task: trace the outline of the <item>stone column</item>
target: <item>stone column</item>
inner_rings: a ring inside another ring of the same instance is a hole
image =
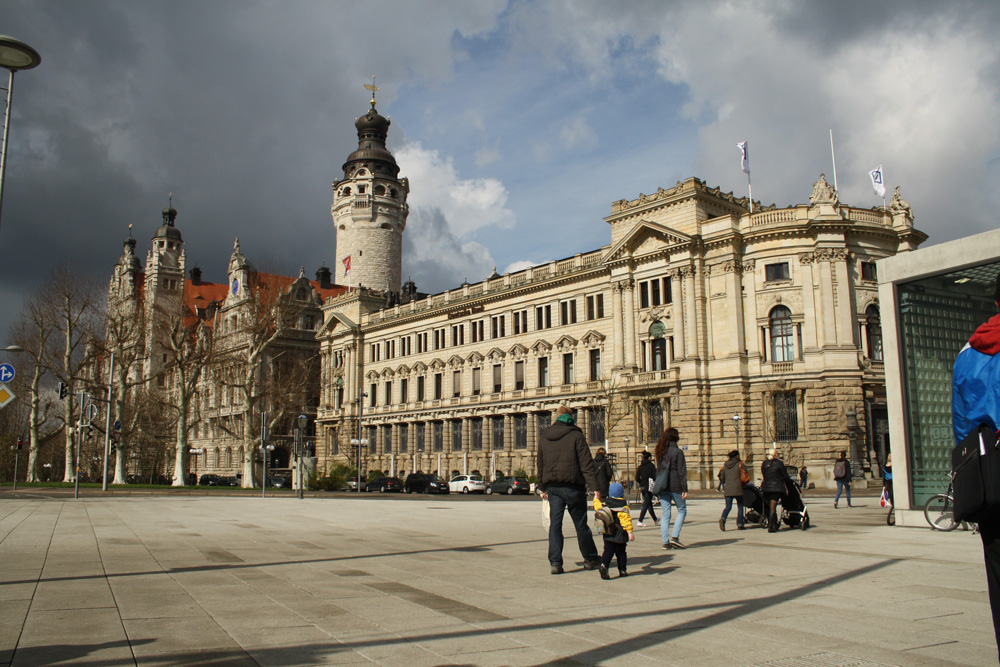
[[[822,324],[822,337],[820,343],[821,347],[836,345],[837,341],[836,316],[834,303],[833,286],[833,273],[831,265],[832,253],[828,250],[820,250],[815,253],[818,260],[821,308],[818,319]]]
[[[683,301],[685,292],[683,282],[683,276],[682,272],[678,270],[671,273],[671,279],[678,288],[678,292],[675,296],[672,312],[673,328],[675,340],[675,350],[677,359],[684,359],[687,357],[686,350],[686,339],[684,328],[686,324],[686,309],[683,305]]]
[[[624,364],[624,339],[625,341],[623,314],[623,297],[622,282],[613,282],[612,289],[613,321],[613,330],[614,368],[621,368]]]
[[[631,278],[623,282],[624,309],[625,329],[624,333],[625,339],[624,351],[625,357],[624,363],[626,367],[633,368],[636,366],[636,355],[635,351],[636,345],[635,313],[634,286],[634,282]]]
[[[803,253],[798,256],[802,275],[803,312],[804,320],[807,325],[803,334],[803,346],[807,349],[817,349],[820,345],[819,338],[821,334],[819,325],[820,321],[817,315],[814,283],[815,259],[814,253]]]
[[[685,323],[685,357],[698,355],[697,321],[699,316],[697,311],[694,284],[694,275],[693,268],[688,267],[680,270],[681,279],[683,284],[683,294],[685,309],[684,317]]]
[[[745,348],[745,334],[741,284],[743,268],[741,263],[737,261],[726,262],[723,268],[726,273],[726,281],[728,320],[731,324],[728,337],[729,346],[728,355],[741,355]]]
[[[759,334],[757,328],[757,319],[759,315],[757,311],[755,261],[751,260],[742,264],[742,276],[739,282],[741,288],[738,296],[741,302],[743,315],[748,327],[745,333],[744,343],[749,357],[760,355],[760,347]]]
[[[850,281],[848,268],[849,254],[845,249],[839,249],[832,252],[832,268],[836,281],[836,291],[839,310],[838,314],[838,344],[843,345],[855,345],[855,313],[850,294]]]

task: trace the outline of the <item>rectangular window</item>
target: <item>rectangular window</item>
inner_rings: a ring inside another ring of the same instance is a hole
[[[434,376],[434,400],[441,400],[443,393],[443,380],[442,373],[436,373]]]
[[[672,304],[672,284],[670,276],[663,278],[663,304]]]
[[[590,381],[595,382],[599,380],[601,376],[601,369],[600,350],[595,349],[589,351],[589,365]]]
[[[472,368],[472,394],[476,396],[480,395],[481,391],[481,368]]]
[[[606,412],[604,407],[590,408],[589,421],[590,426],[589,441],[594,444],[606,442],[605,428],[606,416]]]
[[[773,281],[790,280],[789,262],[783,262],[781,263],[770,264],[765,266],[765,281],[769,282]]]
[[[443,452],[443,431],[444,423],[441,421],[434,421],[432,424],[433,451],[438,452]]]
[[[451,426],[451,431],[452,451],[462,451],[462,420],[453,420],[450,422]]]
[[[587,296],[587,319],[590,320],[600,319],[604,317],[604,313],[603,294],[599,294],[595,295]]]
[[[400,403],[404,404],[408,402],[408,379],[403,378],[400,382]]]
[[[491,337],[494,339],[505,337],[505,317],[501,315],[491,317]]]
[[[563,356],[563,385],[572,384],[574,381],[574,366],[573,368],[574,357],[573,353],[565,353]]]
[[[551,305],[546,305],[544,306],[537,306],[535,310],[536,318],[536,330],[541,330],[551,328]]]
[[[484,341],[484,320],[479,320],[470,323],[471,325],[471,337],[473,343]]]
[[[796,392],[775,392],[774,397],[775,435],[775,441],[790,441],[798,439],[798,428]]]
[[[461,394],[461,372],[460,370],[453,371],[452,386],[452,397],[459,397]]]
[[[378,445],[377,434],[377,428],[374,426],[369,426],[365,428],[366,438],[368,442],[368,454],[377,454],[376,450]]]
[[[418,422],[414,424],[415,428],[415,446],[417,452],[425,452],[425,424],[422,422]]]
[[[464,325],[452,325],[452,346],[464,345]]]
[[[470,426],[471,448],[473,450],[479,451],[483,449],[483,422],[482,418],[472,418],[470,421]]]
[[[493,393],[500,393],[502,390],[502,366],[498,364],[493,366],[492,372],[493,378]]]
[[[408,424],[404,423],[398,425],[399,445],[399,453],[403,454],[408,452]]]
[[[536,413],[536,417],[538,433],[538,439],[540,439],[542,431],[552,425],[552,413],[548,411],[544,411]]]
[[[666,339],[661,338],[650,341],[651,345],[651,366],[654,371],[666,370],[667,366],[667,360]]]
[[[392,454],[392,427],[388,425],[382,427],[382,454]]]
[[[385,384],[385,396],[384,405],[391,405],[393,401],[392,400],[392,382],[388,380]]]
[[[524,361],[515,361],[515,390],[524,390]]]
[[[523,414],[517,414],[513,416],[514,438],[514,449],[527,449],[527,415]]]
[[[377,404],[377,385],[371,382],[368,396],[369,398],[369,407],[375,407]]]
[[[566,325],[575,324],[577,320],[576,307],[576,300],[560,301],[560,307],[561,325],[565,326]]]
[[[861,276],[862,280],[871,281],[877,281],[877,268],[875,262],[867,262],[861,261]]]
[[[528,310],[523,310],[521,311],[517,311],[513,313],[513,320],[514,334],[516,335],[523,334],[528,332]]]
[[[399,342],[400,356],[407,356],[411,354],[411,350],[410,346],[411,338],[410,336],[404,336],[399,338]]]
[[[546,357],[540,357],[538,360],[538,387],[546,387],[549,385],[548,358]]]
[[[654,280],[650,281],[650,301],[652,305],[661,305],[660,282],[659,278]]]
[[[446,329],[444,328],[434,329],[434,349],[439,350],[445,348],[446,344]]]
[[[648,431],[647,429],[647,443],[656,443],[662,434],[664,429],[663,416],[663,407],[659,401],[655,400],[647,402]]]
[[[425,400],[425,377],[420,375],[417,379],[417,401],[421,402]]]
[[[504,450],[504,417],[493,417],[491,419],[492,435],[491,444],[493,450]]]
[[[417,353],[419,354],[428,351],[427,342],[428,344],[428,334],[425,332],[416,335],[417,341]]]

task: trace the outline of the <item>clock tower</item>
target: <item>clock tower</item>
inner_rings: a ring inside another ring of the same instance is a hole
[[[365,85],[372,92],[371,107],[356,123],[359,145],[343,165],[344,177],[332,184],[333,193],[332,216],[336,231],[336,283],[353,287],[362,286],[378,290],[388,289],[398,294],[401,287],[401,267],[402,237],[408,212],[408,180],[398,178],[399,168],[393,156],[386,148],[386,139],[390,121],[377,112],[374,93],[378,90],[374,85]]]

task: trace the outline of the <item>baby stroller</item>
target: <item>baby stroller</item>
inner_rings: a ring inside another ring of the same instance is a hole
[[[745,518],[748,523],[759,523],[763,529],[767,527],[768,518],[764,506],[763,494],[760,489],[752,484],[747,484],[743,486],[743,497]]]
[[[810,525],[810,521],[806,507],[802,498],[798,484],[793,481],[786,481],[786,493],[781,502],[782,507],[781,511],[780,520],[791,528],[800,528],[804,530],[808,529]]]

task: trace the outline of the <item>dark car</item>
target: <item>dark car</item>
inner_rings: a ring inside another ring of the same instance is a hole
[[[201,486],[218,486],[222,485],[221,478],[218,474],[205,474],[200,477],[199,484]]]
[[[506,477],[500,478],[488,485],[486,490],[486,494],[503,493],[510,495],[517,493],[529,494],[531,485],[526,477],[515,476],[513,477]]]
[[[234,476],[225,476],[219,478],[218,486],[230,486],[232,487],[241,486],[241,481]]]
[[[448,483],[435,474],[413,473],[408,476],[403,486],[403,491],[407,493],[434,493],[449,494],[449,489]]]
[[[274,476],[268,476],[268,485],[273,488],[291,488],[291,478],[278,475]]]
[[[366,483],[365,491],[372,492],[376,491],[381,493],[392,492],[401,492],[403,488],[403,483],[398,477],[380,477]]]

